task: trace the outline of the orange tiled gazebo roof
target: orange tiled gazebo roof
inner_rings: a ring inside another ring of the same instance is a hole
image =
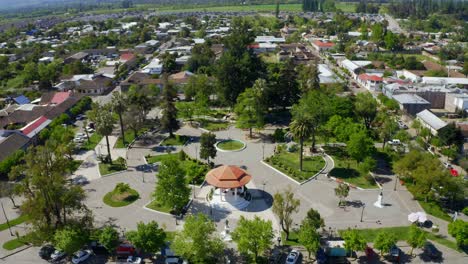
[[[247,173],[247,172],[236,166],[229,165],[224,165],[211,170],[206,174],[205,180],[211,185],[220,188],[228,189],[231,188],[236,188],[241,187],[245,185],[251,180],[252,176]]]

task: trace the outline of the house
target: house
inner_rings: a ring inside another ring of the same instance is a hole
[[[331,84],[335,83],[340,82],[340,81],[334,72],[325,64],[318,64],[319,75],[320,83],[323,84]]]
[[[420,121],[423,126],[429,129],[434,136],[437,135],[438,131],[443,128],[448,124],[442,120],[435,115],[430,111],[426,109],[416,114],[416,119]]]
[[[461,93],[447,93],[446,96],[445,105],[445,109],[450,112],[456,112],[460,110],[467,110],[468,108],[468,94],[464,93],[460,94]]]
[[[144,67],[143,68],[141,72],[149,74],[161,74],[163,70],[163,65],[161,61],[157,58],[154,58],[149,64]]]
[[[18,96],[14,98],[11,99],[15,102],[15,103],[19,105],[30,104],[30,100],[25,96],[23,95],[19,95],[21,96]]]
[[[2,161],[11,155],[15,152],[21,149],[24,150],[29,146],[30,140],[29,138],[22,133],[18,131],[4,130],[0,130],[0,162]]]
[[[281,37],[267,36],[257,36],[254,41],[256,43],[285,43],[285,38]]]
[[[53,121],[44,116],[40,116],[40,117],[27,124],[27,125],[20,129],[21,132],[30,139],[35,137],[45,128]]]
[[[352,61],[348,59],[341,60],[343,61],[338,62],[339,66],[345,69],[350,74],[353,79],[357,79],[358,75],[359,74],[365,71],[363,68],[373,63],[370,61]]]
[[[151,77],[151,74],[143,72],[134,72],[134,73],[130,75],[127,79],[120,83],[121,91],[125,92],[129,90],[130,86],[135,85],[139,87],[144,87],[150,85],[160,85],[161,83],[160,79],[156,79]]]
[[[400,109],[404,111],[410,115],[414,116],[418,113],[424,110],[429,109],[431,105],[428,101],[421,97],[415,94],[409,94],[403,93],[405,94],[398,94],[393,96],[392,98],[397,101],[400,107]]]
[[[446,94],[453,91],[450,90],[441,86],[427,85],[422,84],[404,83],[395,82],[391,84],[387,84],[383,86],[382,91],[387,97],[392,98],[398,94],[415,94],[421,97],[426,100],[431,104],[430,109],[444,109],[446,100]]]
[[[78,94],[87,95],[101,95],[106,93],[114,87],[112,78],[103,74],[87,74],[83,75],[74,75],[72,78],[64,80],[56,86],[59,90],[67,92],[68,91],[74,91]]]
[[[69,64],[78,61],[82,62],[82,61],[87,59],[89,55],[87,52],[84,52],[80,51],[66,58],[65,57],[64,63],[67,64]]]
[[[129,68],[133,68],[136,64],[137,60],[137,58],[134,53],[127,52],[120,55],[119,61],[122,65],[126,65],[128,69]]]
[[[312,45],[317,51],[322,52],[327,51],[331,49],[335,46],[335,43],[328,41],[316,40],[312,42]]]
[[[383,82],[383,78],[380,76],[372,74],[362,73],[364,74],[359,74],[357,78],[357,81],[367,89],[371,91],[375,91],[380,90],[380,84],[381,86]]]

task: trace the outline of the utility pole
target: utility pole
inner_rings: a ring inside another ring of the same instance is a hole
[[[394,190],[395,192],[396,190],[398,180],[398,176],[396,174],[395,176]]]
[[[361,214],[361,217],[360,222],[363,222],[363,218],[364,210],[366,205],[367,204],[363,203]]]

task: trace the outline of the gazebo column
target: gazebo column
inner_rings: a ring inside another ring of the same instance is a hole
[[[237,201],[238,196],[237,198],[237,188],[234,188],[235,201],[236,199]]]

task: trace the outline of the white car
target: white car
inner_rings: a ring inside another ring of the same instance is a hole
[[[443,162],[444,167],[447,169],[452,169],[453,168],[451,164],[447,162]]]
[[[86,131],[89,133],[93,133],[95,130],[94,129],[90,127],[86,127]]]
[[[66,253],[62,251],[58,250],[56,250],[51,254],[50,259],[52,262],[55,261],[62,259],[64,256],[65,258]]]
[[[286,264],[293,264],[297,263],[298,260],[300,255],[300,254],[301,253],[296,250],[292,250],[288,255],[286,259]]]
[[[401,143],[402,142],[398,139],[393,139],[387,142],[389,145],[400,145]]]
[[[82,138],[75,137],[73,140],[74,143],[83,143],[84,141],[84,139]]]
[[[141,259],[140,257],[130,256],[127,259],[127,263],[141,264],[139,263],[141,263]]]
[[[73,264],[77,264],[82,262],[88,259],[91,255],[91,251],[89,250],[80,250],[74,254],[72,258],[72,262]]]

